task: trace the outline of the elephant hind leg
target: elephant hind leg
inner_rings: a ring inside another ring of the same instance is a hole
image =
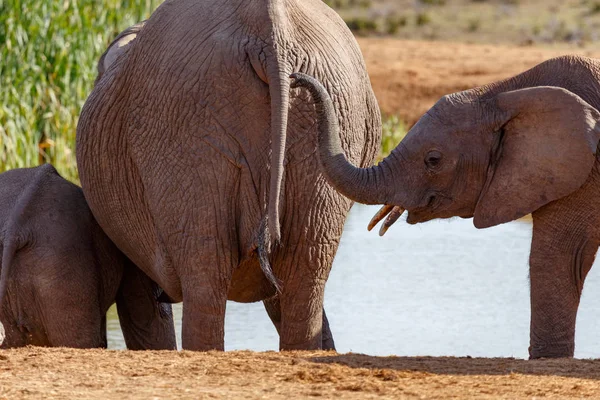
[[[263,301],[266,310],[269,317],[277,330],[278,334],[281,334],[281,310],[279,298],[277,295]],[[324,308],[323,307],[322,316],[321,350],[336,350],[334,340]]]
[[[206,351],[211,350],[224,350],[224,332],[225,310],[234,270],[239,264],[239,226],[240,167],[215,146],[203,140],[193,150],[182,152],[177,163],[177,170],[164,170],[152,180],[148,174],[145,188],[149,201],[149,211],[156,224],[155,228],[164,248],[164,256],[169,260],[180,283],[181,297],[175,299],[183,301],[182,336],[182,348],[186,350]],[[178,173],[182,165],[194,165],[187,171]],[[167,175],[172,177],[168,180],[163,179]]]
[[[184,290],[182,332],[182,348],[185,350],[204,351],[215,350],[224,350],[224,330],[227,290],[216,288],[208,282],[199,282],[186,290],[184,285]]]
[[[125,267],[123,278],[117,294],[116,302],[119,319],[127,347],[131,350],[176,350],[176,339],[171,305],[159,302],[160,288],[145,274],[134,265],[129,263]]]
[[[336,350],[333,336],[330,328],[328,319],[325,312],[325,310],[323,307],[323,316],[322,339],[322,350],[329,350],[334,351]]]
[[[281,322],[281,312],[279,298],[277,295],[273,296],[273,297],[263,300],[263,304],[266,310],[268,315],[274,326],[278,334],[280,334]]]
[[[189,251],[186,260],[178,265],[181,277],[183,297],[182,344],[183,349],[199,351],[224,350],[224,335],[225,313],[227,298],[231,284],[232,273],[237,261],[230,250],[233,247],[219,237],[211,236],[195,236],[194,249]]]

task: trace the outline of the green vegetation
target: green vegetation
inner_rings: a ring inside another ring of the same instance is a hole
[[[338,9],[350,8],[357,7],[365,9],[372,6],[372,0],[323,0],[326,4],[333,8]]]
[[[401,28],[407,25],[407,18],[402,16],[401,17],[393,16],[388,16],[385,21],[386,29],[386,33],[390,35],[394,35],[397,34],[400,29]]]
[[[457,0],[372,0],[365,2],[354,0],[330,0],[326,2],[332,5],[344,19],[353,32],[359,35],[392,35],[399,38],[410,39],[435,39],[464,42],[487,43],[507,43],[521,45],[584,46],[590,48],[598,48],[600,35],[600,0]]]
[[[377,31],[378,27],[376,21],[370,19],[359,17],[351,18],[345,21],[347,25],[353,32],[357,32],[362,34],[369,33],[373,33]]]
[[[421,26],[429,24],[431,21],[431,17],[428,13],[424,12],[419,12],[416,17],[416,24],[419,26]]]
[[[444,0],[422,0],[420,1],[422,4],[435,5],[445,5],[446,3],[446,1]]]
[[[66,179],[77,181],[75,157],[75,130],[80,109],[91,90],[96,76],[96,63],[109,42],[124,28],[148,17],[158,4],[159,0],[105,0],[101,2],[93,0],[0,0],[0,172],[12,168],[34,166],[44,162],[52,162]]]
[[[408,130],[406,124],[396,116],[383,116],[382,133],[382,142],[380,152],[377,159],[379,161],[389,154],[405,136]]]

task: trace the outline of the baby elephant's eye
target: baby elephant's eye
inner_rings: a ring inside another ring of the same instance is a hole
[[[429,152],[428,152],[425,158],[425,162],[426,166],[433,169],[433,168],[437,168],[440,164],[442,158],[442,154],[439,152],[434,150]]]

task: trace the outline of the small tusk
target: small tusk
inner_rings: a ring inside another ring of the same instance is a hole
[[[394,206],[392,210],[382,225],[380,229],[379,234],[381,236],[383,236],[387,231],[399,218],[404,212],[406,210],[402,207],[398,206]]]
[[[390,205],[384,205],[375,215],[371,220],[368,226],[368,231],[370,231],[385,217],[393,210],[394,206]]]

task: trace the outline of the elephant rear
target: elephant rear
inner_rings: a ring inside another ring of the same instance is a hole
[[[114,300],[121,279],[123,266],[121,260],[100,260],[107,254],[105,244],[99,243],[96,236],[101,231],[95,222],[79,188],[60,177],[52,166],[46,165],[37,168],[12,170],[0,175],[0,202],[2,210],[0,224],[4,233],[2,239],[3,253],[0,276],[0,316],[6,332],[4,347],[14,347],[28,345],[83,347],[106,347],[105,313]]]
[[[352,203],[329,187],[320,172],[316,150],[316,116],[304,90],[290,90],[289,74],[299,71],[317,76],[332,92],[335,109],[346,134],[341,143],[350,160],[364,167],[373,162],[381,135],[380,115],[358,45],[341,18],[319,0],[205,0],[166,1],[150,17],[123,56],[104,72],[82,110],[77,131],[77,158],[82,186],[94,215],[107,234],[131,260],[163,288],[171,301],[185,301],[183,347],[193,349],[223,348],[223,320],[227,298],[248,303],[273,297],[280,282],[277,306],[281,312],[281,348],[313,348],[321,345],[323,289],[341,236],[344,221]]]

